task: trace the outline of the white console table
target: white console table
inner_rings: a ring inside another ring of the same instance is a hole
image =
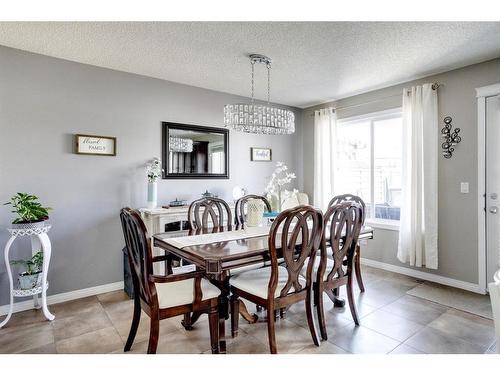
[[[25,229],[8,229],[11,235],[5,247],[4,254],[10,289],[10,304],[9,311],[6,317],[0,324],[0,328],[7,324],[12,315],[13,309],[14,297],[24,297],[33,296],[34,308],[41,308],[47,320],[52,321],[55,317],[48,309],[47,304],[47,298],[46,294],[48,287],[47,275],[51,256],[51,243],[47,233],[51,228],[50,224],[45,226]],[[41,249],[43,253],[42,279],[40,284],[31,289],[15,289],[9,257],[10,248],[14,241],[19,237],[25,236],[31,237],[31,246],[33,255]],[[42,305],[39,304],[38,295],[41,293]]]
[[[188,219],[188,205],[180,207],[160,208],[149,209],[151,208],[140,208],[141,215],[146,226],[149,234],[151,237],[157,233],[165,232],[165,226],[170,223],[180,222],[181,230],[183,225]],[[154,264],[154,271],[164,275],[165,270],[165,266],[164,262],[159,262]],[[164,251],[157,247],[153,247],[152,250],[154,256],[163,255]],[[234,204],[230,204],[229,206],[232,212],[234,216]]]

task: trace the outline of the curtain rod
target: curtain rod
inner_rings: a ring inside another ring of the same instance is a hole
[[[397,94],[393,95],[387,96],[384,97],[368,101],[361,103],[350,105],[338,107],[331,108],[335,111],[362,106],[368,104],[381,101],[392,98],[401,96],[401,94]],[[443,84],[436,82],[434,83],[433,83],[431,87],[433,90],[437,90],[439,87],[443,86]],[[410,94],[412,90],[408,90],[406,94]],[[314,116],[314,110],[313,113],[309,116]]]

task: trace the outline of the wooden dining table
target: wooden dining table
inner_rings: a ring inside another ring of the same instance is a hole
[[[220,350],[225,353],[225,322],[229,317],[229,280],[231,272],[239,268],[260,263],[271,260],[268,248],[269,226],[254,229],[250,228],[239,228],[235,226],[225,226],[200,231],[182,230],[159,233],[153,235],[153,245],[162,249],[169,255],[186,261],[194,265],[198,270],[204,270],[207,277],[221,289],[219,317]],[[241,315],[250,323],[255,323],[258,317],[254,314],[250,314],[243,304],[240,308]],[[359,239],[373,239],[373,228],[365,226],[361,230]],[[189,330],[199,316],[193,315],[182,323]]]

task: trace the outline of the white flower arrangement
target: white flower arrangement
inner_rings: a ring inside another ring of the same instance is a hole
[[[277,162],[275,171],[272,174],[267,186],[266,185],[265,191],[269,200],[272,196],[276,196],[278,203],[278,210],[281,210],[281,203],[290,197],[295,196],[298,192],[297,188],[290,192],[283,187],[289,183],[296,178],[295,173],[288,172],[288,167],[282,162]]]
[[[158,178],[162,175],[163,170],[161,167],[161,160],[158,158],[154,158],[153,160],[146,165],[146,170],[147,174],[148,182],[156,182]]]

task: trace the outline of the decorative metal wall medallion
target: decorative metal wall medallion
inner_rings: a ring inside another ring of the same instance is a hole
[[[459,137],[460,128],[455,128],[452,132],[452,117],[448,116],[444,118],[444,126],[441,130],[442,136],[445,139],[441,146],[443,150],[442,152],[444,157],[448,159],[452,157],[453,152],[455,151],[454,146],[462,141],[460,135]]]

